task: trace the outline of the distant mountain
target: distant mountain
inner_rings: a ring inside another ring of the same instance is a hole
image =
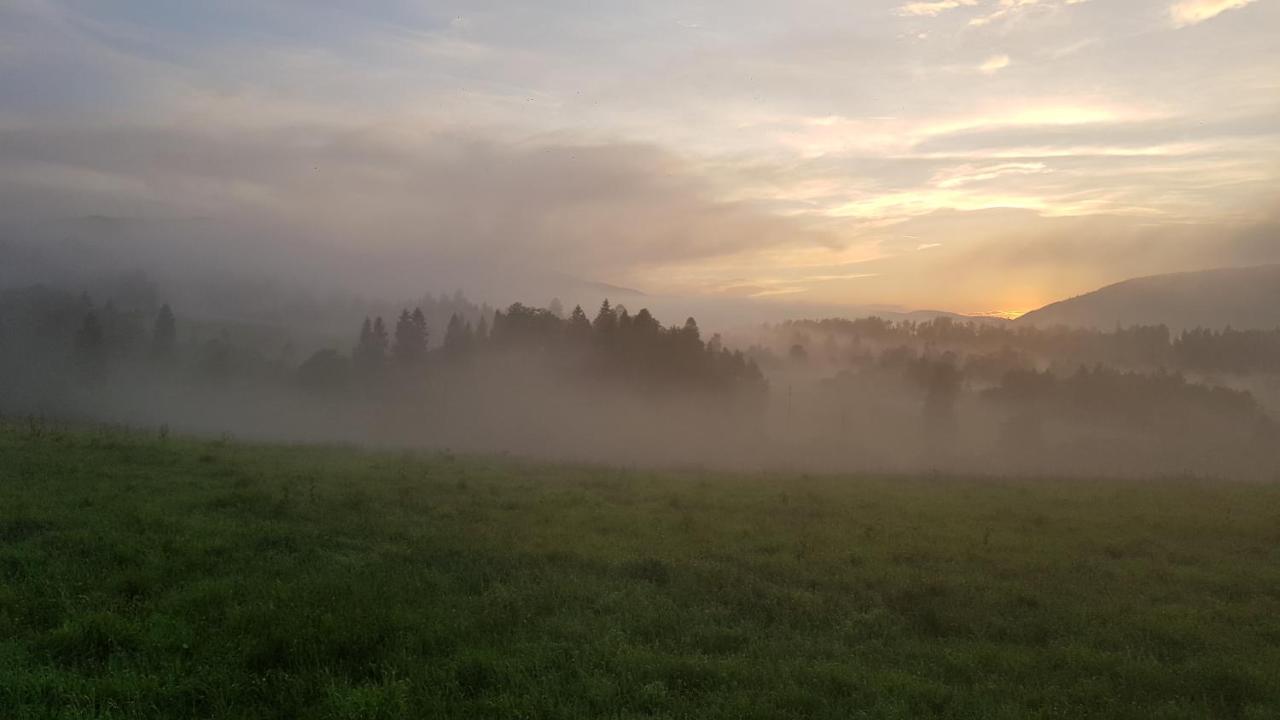
[[[1238,329],[1254,328],[1269,329],[1280,327],[1280,264],[1237,268],[1229,268],[1149,276],[1126,280],[1074,298],[1056,302],[1022,316],[1015,323],[1039,326],[1066,325],[1108,329],[1118,325],[1165,324],[1174,329],[1201,327],[1221,328],[1229,325]]]

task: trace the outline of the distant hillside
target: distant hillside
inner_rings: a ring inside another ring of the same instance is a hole
[[[1280,264],[1249,267],[1219,269],[1150,276],[1126,280],[1074,298],[1056,302],[1022,316],[1016,323],[1039,326],[1065,325],[1104,328],[1142,324],[1165,324],[1175,329],[1198,327],[1223,327],[1272,329],[1280,326]]]

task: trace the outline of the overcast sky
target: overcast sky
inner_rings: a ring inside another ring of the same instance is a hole
[[[235,223],[299,253],[344,252],[437,282],[465,285],[488,268],[554,272],[661,294],[828,304],[881,303],[976,312],[1020,311],[1132,275],[1280,260],[1280,3],[1275,0],[949,0],[914,2],[375,2],[224,0],[219,2],[6,0],[0,3],[0,212],[38,221],[87,215]]]

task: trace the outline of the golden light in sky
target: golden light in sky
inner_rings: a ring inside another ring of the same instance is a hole
[[[396,250],[393,276],[439,273],[443,282],[502,289],[501,268],[570,276],[681,297],[738,298],[830,306],[870,303],[1004,313],[1134,275],[1272,260],[1264,247],[1241,240],[1274,217],[1280,153],[1280,4],[1272,0],[954,0],[714,7],[662,2],[579,7],[390,2],[292,12],[242,5],[224,7],[27,0],[0,8],[0,129],[5,177],[0,196],[10,217],[38,221],[79,216],[236,222],[247,235],[304,238],[318,248]],[[1037,292],[1011,303],[1030,277]]]

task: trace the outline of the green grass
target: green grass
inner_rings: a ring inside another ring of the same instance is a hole
[[[283,447],[9,426],[0,431],[0,718],[133,718],[667,717],[1280,718],[1280,486],[1181,481],[1141,482],[801,476],[639,471],[323,447]]]

